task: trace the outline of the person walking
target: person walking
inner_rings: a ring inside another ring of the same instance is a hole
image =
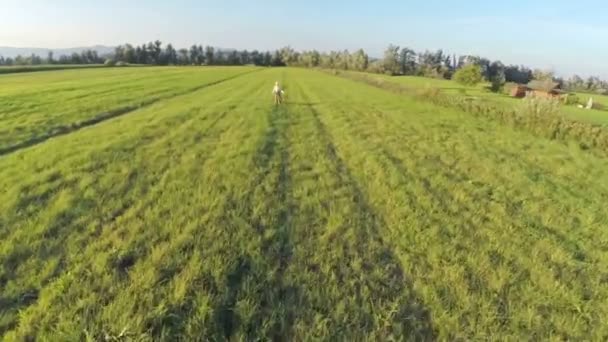
[[[272,92],[274,96],[274,103],[275,105],[279,105],[282,104],[283,100],[284,91],[282,90],[278,81],[276,81],[273,89]]]

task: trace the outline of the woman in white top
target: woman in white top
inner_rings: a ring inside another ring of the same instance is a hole
[[[277,81],[272,91],[272,92],[274,96],[274,101],[275,105],[278,105],[282,103],[284,91],[281,88],[278,81]]]

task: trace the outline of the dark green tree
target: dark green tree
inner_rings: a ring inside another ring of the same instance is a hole
[[[474,86],[482,82],[483,78],[482,69],[479,65],[473,64],[469,64],[456,71],[453,78],[458,83],[469,86]]]
[[[171,65],[175,65],[179,63],[178,62],[177,52],[173,46],[171,45],[173,44],[167,44],[165,51],[166,60],[167,64]]]
[[[401,74],[406,75],[412,75],[415,73],[416,65],[416,55],[415,51],[409,48],[405,47],[400,50],[399,60],[400,64]]]
[[[395,75],[399,74],[400,70],[399,55],[400,48],[397,46],[392,44],[384,51],[383,66],[384,72],[390,75]]]
[[[214,48],[210,46],[206,46],[205,51],[205,58],[206,64],[210,65],[214,65],[214,58],[215,54],[214,52]]]

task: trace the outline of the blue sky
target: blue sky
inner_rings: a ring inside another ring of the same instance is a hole
[[[126,42],[138,43],[156,39],[181,47],[199,43],[230,48],[273,49],[288,45],[298,49],[316,48],[321,50],[365,48],[371,55],[380,56],[389,42],[418,50],[443,48],[447,52],[459,54],[477,54],[508,63],[521,64],[553,70],[562,75],[577,73],[582,75],[597,74],[608,79],[608,0],[551,1],[543,0],[480,1],[476,0],[357,1],[335,0],[282,1],[270,0],[249,1],[227,0],[206,1],[180,0],[169,1],[69,0],[32,0],[26,1],[0,0],[0,46],[64,48],[99,44],[114,45]]]

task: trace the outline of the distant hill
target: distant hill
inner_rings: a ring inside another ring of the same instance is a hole
[[[103,55],[114,52],[114,47],[99,45],[84,47],[67,48],[61,49],[37,48],[33,48],[25,47],[27,48],[8,47],[0,46],[0,56],[13,58],[19,55],[26,56],[33,54],[38,55],[42,57],[46,57],[49,51],[53,51],[55,57],[63,55],[70,55],[75,52],[79,53],[85,50],[93,50],[97,51],[99,55]]]

